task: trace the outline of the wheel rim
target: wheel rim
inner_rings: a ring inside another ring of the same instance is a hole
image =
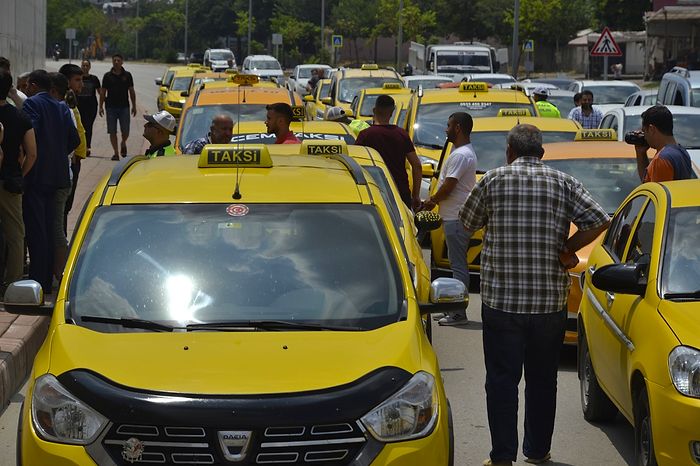
[[[652,443],[651,434],[650,419],[648,415],[645,415],[640,424],[640,457],[642,465],[648,465],[650,460],[651,450],[651,441]]]

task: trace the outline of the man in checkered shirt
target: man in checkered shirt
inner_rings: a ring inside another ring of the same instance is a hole
[[[487,408],[492,444],[490,456],[485,465],[510,465],[516,460],[518,443],[517,432],[518,386],[524,366],[526,383],[525,408],[525,436],[522,449],[529,463],[539,463],[549,461],[556,406],[557,371],[567,314],[565,310],[570,282],[567,270],[579,263],[575,252],[595,240],[609,225],[609,217],[578,180],[543,164],[540,160],[544,153],[541,133],[535,126],[523,124],[514,127],[507,136],[506,165],[487,172],[474,188],[460,211],[460,219],[468,234],[485,227],[485,232],[481,260],[481,288],[484,354],[486,367]],[[578,232],[568,238],[571,222],[577,226]]]

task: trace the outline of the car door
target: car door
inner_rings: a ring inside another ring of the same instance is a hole
[[[616,356],[621,350],[621,337],[620,330],[611,317],[611,307],[617,297],[610,293],[596,288],[591,281],[591,276],[596,269],[609,264],[621,263],[625,256],[626,248],[637,219],[640,213],[648,202],[647,196],[639,195],[629,200],[618,211],[615,215],[601,247],[595,247],[588,260],[588,268],[586,272],[586,285],[581,304],[582,312],[585,313],[584,320],[585,333],[588,343],[591,358],[600,384],[613,399],[619,402],[619,390],[612,389],[621,383],[621,377],[619,369],[619,360]]]

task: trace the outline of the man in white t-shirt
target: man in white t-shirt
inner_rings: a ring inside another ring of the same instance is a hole
[[[423,209],[430,210],[439,204],[439,212],[443,220],[443,226],[448,252],[448,257],[454,277],[464,283],[468,291],[469,285],[469,273],[466,255],[470,237],[459,220],[459,212],[469,194],[476,183],[476,168],[477,158],[469,138],[473,127],[472,117],[466,112],[456,112],[449,117],[446,130],[447,138],[453,145],[453,150],[447,158],[439,174],[438,189],[423,205]],[[439,325],[460,325],[468,322],[465,310],[461,312],[451,313],[439,319]]]

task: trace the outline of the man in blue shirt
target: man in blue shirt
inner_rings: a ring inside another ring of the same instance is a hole
[[[54,251],[53,237],[51,233],[55,212],[55,194],[57,189],[70,187],[69,165],[67,156],[76,149],[80,142],[79,136],[71,117],[71,111],[65,103],[57,101],[49,95],[51,83],[48,73],[43,70],[36,70],[29,74],[28,84],[29,98],[24,102],[23,110],[30,120],[35,132],[37,147],[37,160],[30,172],[24,177],[25,189],[23,199],[23,215],[30,258],[29,278],[40,283],[45,293],[50,294],[52,290]]]

